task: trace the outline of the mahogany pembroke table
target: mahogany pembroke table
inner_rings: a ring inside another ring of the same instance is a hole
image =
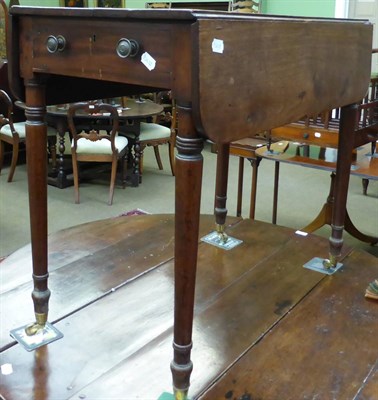
[[[47,249],[47,205],[46,128],[45,122],[46,106],[96,98],[107,98],[170,88],[178,106],[179,120],[176,163],[174,355],[171,365],[174,392],[177,399],[187,398],[191,371],[192,328],[203,160],[201,153],[205,136],[227,150],[229,142],[253,135],[261,131],[296,121],[303,116],[342,106],[339,148],[335,186],[335,205],[330,242],[330,263],[336,262],[343,243],[342,236],[353,142],[352,138],[357,109],[355,103],[364,97],[369,85],[372,41],[372,26],[367,21],[280,17],[186,10],[155,10],[48,8],[14,6],[10,11],[9,51],[10,81],[15,95],[26,104],[28,173],[34,290],[32,294],[36,319],[29,332],[37,331],[47,322],[49,299]],[[219,166],[218,187],[226,186],[227,156]]]

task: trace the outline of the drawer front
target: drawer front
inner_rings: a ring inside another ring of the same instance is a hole
[[[39,17],[31,19],[26,17],[20,21],[21,34],[20,38],[23,48],[30,50],[21,55],[20,63],[21,75],[25,77],[29,76],[31,70],[35,73],[42,73],[100,80],[123,83],[170,88],[172,72],[172,38],[174,26],[162,23],[146,23],[139,21],[112,20],[111,24],[104,19],[84,18],[49,18]],[[139,47],[137,54],[124,57],[117,54],[117,47],[121,39],[135,41]],[[54,42],[58,39],[58,49],[54,49]],[[47,47],[47,43],[50,36],[50,52]]]

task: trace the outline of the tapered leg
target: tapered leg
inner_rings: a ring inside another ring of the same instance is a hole
[[[47,321],[48,315],[48,305],[50,294],[48,287],[47,241],[47,154],[46,150],[47,134],[46,126],[44,122],[45,109],[44,86],[32,81],[26,82],[26,107],[25,114],[27,119],[26,124],[26,141],[29,200],[31,232],[31,238],[33,269],[33,278],[34,288],[32,293],[36,322],[28,327],[26,331],[28,335],[33,335],[43,329]]]
[[[275,166],[274,181],[274,185],[273,204],[272,221],[272,225],[277,223],[277,218],[278,200],[279,180],[279,171],[280,165],[279,161],[275,161]]]
[[[16,141],[13,143],[12,150],[12,157],[10,169],[7,182],[12,182],[15,170],[17,165],[19,150],[19,143],[20,142]]]
[[[163,170],[163,165],[161,159],[158,145],[154,146],[153,145],[155,157],[158,165],[159,170]]]
[[[79,168],[77,159],[76,152],[73,152],[72,155],[72,166],[73,170],[74,186],[75,199],[75,203],[78,204],[80,203],[79,182]]]
[[[215,198],[215,205],[214,210],[216,222],[216,229],[218,234],[223,242],[227,242],[227,235],[225,232],[225,222],[227,214],[227,210],[226,206],[227,198],[228,173],[229,165],[229,143],[224,144],[218,144],[217,163],[216,179]]]
[[[117,170],[118,160],[117,158],[113,156],[111,171],[110,185],[109,194],[108,205],[112,205],[113,201],[115,185]]]
[[[261,159],[260,157],[255,157],[248,160],[250,161],[252,168],[251,190],[250,201],[250,211],[249,218],[251,219],[255,219],[256,202],[257,194],[257,188],[258,170]]]
[[[358,107],[355,103],[351,105],[345,106],[341,108],[338,152],[336,168],[336,174],[334,182],[334,205],[332,213],[332,221],[331,225],[332,231],[330,239],[329,237],[330,247],[330,259],[325,261],[324,266],[328,268],[336,267],[343,243],[343,238],[342,238],[346,213],[346,207],[351,165],[354,140],[354,133],[357,122],[358,114]]]
[[[237,205],[236,214],[237,217],[240,217],[242,213],[242,206],[243,188],[244,168],[244,157],[239,157],[238,181]]]
[[[4,143],[1,139],[0,142],[0,174],[2,169],[3,164],[4,154]]]
[[[172,175],[173,176],[175,176],[175,154],[174,156],[175,142],[176,142],[174,138],[169,142],[169,158]]]
[[[362,182],[363,192],[364,195],[367,195],[367,191],[369,183],[369,179],[365,178],[362,178]]]
[[[176,176],[175,221],[175,295],[174,318],[174,358],[171,364],[174,391],[176,399],[186,399],[189,388],[192,365],[190,357],[192,345],[192,333],[194,298],[198,245],[199,223],[203,159],[201,153],[203,146],[203,140],[196,135],[192,120],[191,108],[179,106],[180,124],[179,136],[177,137]]]

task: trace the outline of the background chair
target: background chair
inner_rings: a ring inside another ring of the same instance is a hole
[[[246,13],[260,13],[261,11],[261,0],[232,0],[234,1],[230,2],[230,6],[229,11],[235,12]]]
[[[69,128],[72,136],[71,150],[75,193],[75,203],[80,203],[79,192],[79,179],[78,162],[111,162],[111,172],[109,196],[108,204],[112,206],[114,191],[118,160],[121,159],[122,163],[122,186],[125,187],[126,179],[126,164],[125,159],[127,154],[128,144],[127,138],[122,136],[118,136],[119,120],[117,109],[110,104],[90,102],[82,102],[71,105],[67,115]],[[109,116],[109,123],[103,123],[99,124],[95,114],[102,113]]]
[[[145,8],[159,9],[164,8],[171,8],[171,2],[148,2],[145,4]]]
[[[25,142],[26,136],[25,121],[17,122],[13,122],[13,103],[9,95],[4,90],[0,90],[0,173],[2,167],[4,156],[4,144],[7,143],[12,146],[12,157],[10,169],[8,177],[8,182],[12,181],[17,163],[18,159],[19,149],[19,144]],[[56,147],[57,133],[55,129],[47,126],[47,131],[50,154],[54,169],[56,165]]]
[[[163,166],[160,155],[159,148],[160,145],[168,144],[169,148],[169,158],[172,175],[175,176],[174,159],[174,151],[176,139],[177,117],[175,102],[166,94],[158,93],[154,100],[160,104],[164,104],[164,112],[161,114],[153,118],[152,122],[140,122],[140,128],[139,143],[141,155],[139,162],[139,172],[141,176],[143,173],[143,152],[146,147],[153,147],[159,170],[163,170]],[[132,144],[135,144],[136,136],[134,132],[125,131],[123,134],[129,139]]]

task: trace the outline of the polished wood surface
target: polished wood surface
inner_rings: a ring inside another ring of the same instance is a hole
[[[160,104],[158,104],[148,99],[140,100],[129,98],[123,100],[122,104],[111,104],[115,107],[117,107],[119,118],[124,120],[131,119],[140,119],[144,120],[156,115],[162,112],[165,108]],[[63,104],[61,105],[51,105],[46,108],[47,112],[47,116],[51,118],[67,118],[67,112],[70,104]],[[100,118],[107,117],[106,112],[104,116],[104,114],[99,113],[97,116]],[[80,116],[90,118],[83,113],[79,114]]]
[[[193,339],[196,344],[193,351],[194,368],[191,381],[190,398],[220,399],[225,398],[240,398],[246,392],[251,398],[298,399],[310,394],[322,398],[350,398],[373,400],[378,377],[373,372],[377,356],[375,326],[378,317],[376,303],[363,299],[365,287],[378,273],[377,259],[365,253],[345,248],[342,257],[343,269],[334,276],[327,276],[301,267],[311,258],[327,251],[328,240],[313,235],[299,236],[291,229],[255,221],[229,218],[226,227],[232,235],[243,240],[243,244],[232,251],[225,251],[201,242],[199,248]],[[0,299],[3,307],[1,317],[2,364],[11,363],[14,373],[1,376],[0,393],[8,400],[55,400],[86,398],[91,399],[156,399],[164,392],[171,392],[170,362],[173,322],[174,258],[174,215],[147,215],[131,217],[120,217],[88,223],[58,232],[49,237],[50,285],[54,294],[51,298],[51,318],[65,337],[33,352],[27,352],[19,345],[12,343],[8,331],[30,320],[30,277],[31,251],[28,245],[7,258],[1,265],[5,284]],[[213,229],[213,216],[201,216],[200,237]],[[365,397],[357,396],[361,387]],[[231,390],[234,396],[226,397]]]
[[[176,146],[175,259],[173,359],[171,366],[174,390],[177,399],[186,397],[193,365],[191,359],[192,339],[203,159],[201,154],[204,136],[223,144],[297,120],[303,116],[342,106],[339,146],[345,153],[338,159],[332,234],[330,238],[330,258],[333,265],[342,252],[342,238],[352,147],[353,124],[357,115],[356,103],[365,95],[370,77],[372,25],[365,21],[357,20],[278,17],[232,13],[182,10],[72,9],[12,7],[10,21],[10,73],[13,90],[26,104],[29,194],[34,282],[32,295],[37,329],[47,320],[50,291],[48,287],[46,165],[39,159],[45,144],[45,106],[94,98],[106,98],[169,88],[177,102],[179,126]],[[134,57],[119,57],[116,50],[121,38],[135,39],[139,46]],[[67,46],[51,53],[45,46],[50,35],[56,38],[51,40],[59,45],[58,36],[64,36]],[[250,37],[259,38],[250,46]]]
[[[46,88],[48,104],[64,103],[56,100],[79,96],[83,100],[103,97],[64,91],[53,92],[52,88],[60,75],[67,77],[86,77],[88,82],[80,82],[81,88],[91,83],[91,79],[100,80],[92,92],[114,90],[108,83],[116,82],[134,85],[173,89],[182,84],[181,77],[188,74],[188,67],[179,72],[180,55],[185,56],[187,41],[194,40],[197,48],[202,50],[196,59],[202,76],[191,76],[196,81],[201,80],[201,85],[194,88],[195,104],[201,101],[202,109],[195,112],[197,130],[203,130],[213,141],[224,141],[240,139],[269,128],[298,120],[304,115],[314,113],[359,101],[365,94],[370,75],[371,39],[372,27],[362,21],[283,17],[183,10],[71,9],[59,10],[51,8],[12,7],[11,20],[20,24],[19,28],[33,29],[41,24],[52,34],[64,36],[71,49],[52,55],[46,50],[46,37],[38,35],[32,40],[25,37],[24,46],[34,46],[34,56],[32,60],[23,60],[13,56],[10,62],[13,87],[20,98],[25,98],[25,87],[19,75],[26,77],[36,74],[53,73]],[[138,59],[121,60],[116,54],[114,45],[122,37],[138,38],[139,43],[143,43],[145,51],[155,54],[159,61],[152,74]],[[259,37],[262,29],[268,30],[266,37],[277,36],[276,41],[268,45],[262,40],[256,41],[253,55],[239,38]],[[226,47],[223,55],[212,50],[212,40],[218,36],[222,38]],[[214,110],[223,110],[223,92],[230,100],[227,114],[217,112],[217,122],[213,118]],[[96,38],[89,43],[81,37],[93,29],[93,18],[96,18]],[[187,29],[194,21],[198,21],[198,36],[191,38]],[[282,94],[287,97],[291,93],[292,106],[278,107]],[[218,70],[228,81],[207,79],[217,75]],[[275,120],[267,124],[262,117],[264,111]],[[243,58],[245,67],[241,66],[237,57],[232,56],[238,51]],[[281,79],[288,73],[296,78],[293,86],[293,79]],[[149,21],[151,25],[147,33],[142,25]],[[334,87],[345,88],[342,93],[335,93]],[[127,26],[122,22],[128,18],[134,22]],[[234,111],[239,103],[243,105],[242,111]],[[182,22],[186,28],[181,29],[180,25],[168,22]],[[255,88],[253,97],[248,90],[249,86]],[[13,41],[14,53],[20,44]],[[301,59],[301,63],[292,63],[294,58]],[[12,29],[13,40],[19,34]],[[268,75],[270,80],[268,87],[264,83]],[[323,55],[328,57],[328,63],[323,63]],[[343,75],[333,73],[343,68]],[[112,33],[107,31],[110,22],[112,26]],[[269,69],[258,68],[265,63]],[[291,46],[293,40],[299,44],[295,47]],[[128,68],[127,74],[123,73],[125,64]],[[126,87],[118,83],[119,91]],[[355,68],[358,64],[359,74],[355,74]],[[235,117],[229,121],[228,112]],[[192,51],[185,57],[192,57]],[[180,79],[174,80],[175,73]]]
[[[378,379],[377,371],[378,363],[378,354],[376,344],[376,322],[378,317],[376,303],[367,301],[363,296],[365,282],[370,279],[371,274],[378,264],[377,260],[364,253],[356,251],[348,256],[346,266],[341,274],[336,275],[327,282],[328,278],[315,288],[311,294],[295,307],[289,318],[285,318],[257,344],[256,344],[233,365],[200,399],[224,399],[227,392],[231,398],[241,398],[246,394],[252,399],[301,399],[308,398],[331,399],[375,399],[377,395]]]
[[[53,288],[54,294],[51,299],[51,321],[57,321],[72,313],[83,305],[88,304],[103,296],[122,283],[134,279],[145,272],[173,259],[174,241],[172,216],[159,216],[139,218],[116,218],[94,222],[67,229],[49,236],[49,268],[50,276],[56,276],[57,289]],[[30,277],[32,262],[30,255],[30,246],[26,246],[8,257],[2,264],[2,279],[1,290],[2,320],[0,326],[1,350],[12,344],[12,339],[9,335],[9,330],[13,327],[21,325],[30,318],[32,307],[30,300],[30,292],[32,288]],[[208,216],[202,220],[200,235],[205,235],[213,227],[213,219]],[[17,291],[18,299],[26,305],[15,312],[14,295]],[[230,226],[237,222],[237,218],[229,218]],[[78,280],[71,280],[74,275],[78,276]],[[82,277],[86,276],[84,286]],[[12,315],[12,319],[5,317]]]

